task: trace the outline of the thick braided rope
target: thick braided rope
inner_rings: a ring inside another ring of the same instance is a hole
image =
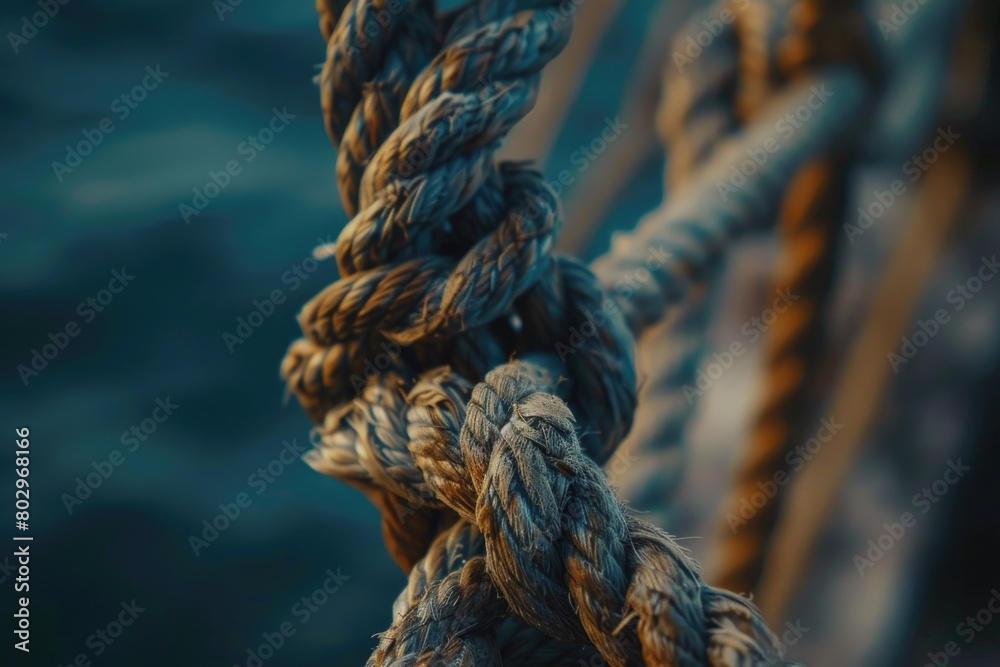
[[[514,164],[496,171],[489,158],[499,139],[533,102],[538,70],[566,43],[569,24],[559,13],[528,11],[510,15],[519,3],[499,2],[472,8],[452,20],[446,47],[417,77],[403,103],[400,126],[369,160],[361,186],[359,213],[344,230],[336,248],[343,278],[305,308],[302,319],[308,338],[293,345],[282,371],[314,420],[349,396],[346,378],[356,374],[375,343],[364,339],[367,331],[414,347],[421,367],[451,362],[475,380],[497,363],[504,348],[489,329],[471,330],[498,317],[550,267],[547,253],[559,221],[556,200],[537,174]],[[633,399],[630,364],[589,359],[593,370],[616,365],[623,369],[605,381],[601,393],[615,396],[617,409],[589,410],[596,416],[595,432],[605,434],[628,426]],[[352,38],[334,39],[357,26],[361,3],[348,10],[351,20],[339,25],[333,33],[326,73],[339,71],[328,64],[345,60]],[[350,101],[358,85],[348,86],[343,96],[332,73],[323,88],[327,113],[351,105],[336,101],[342,96]],[[560,332],[585,319],[579,308],[563,309],[574,320],[564,323],[547,316],[539,323]],[[457,348],[435,358],[426,351],[451,338]],[[418,257],[390,265],[378,266],[391,253],[396,260]],[[449,250],[447,254],[427,255],[430,248]],[[579,402],[587,406],[591,395],[581,392]],[[338,125],[327,120],[335,140]],[[631,355],[624,344],[614,353]],[[596,283],[590,301],[599,300]]]
[[[720,665],[774,664],[777,659],[775,643],[750,602],[704,585],[695,564],[671,538],[648,525],[626,516],[596,464],[581,451],[571,411],[553,392],[554,381],[541,363],[517,362],[491,372],[473,391],[465,412],[452,402],[453,415],[427,409],[426,403],[437,404],[429,383],[410,394],[417,405],[408,414],[415,458],[455,462],[456,474],[426,479],[440,498],[446,498],[463,520],[451,530],[460,532],[465,522],[478,524],[485,544],[485,567],[499,591],[521,618],[561,641],[593,643],[610,665],[651,664],[703,665],[714,655]],[[417,566],[420,581],[397,605],[395,624],[385,636],[375,657],[399,653],[399,637],[412,638],[406,654],[438,651],[433,632],[425,629],[426,616],[411,609],[440,604],[428,579],[453,587],[458,575],[428,576],[428,571],[440,570],[441,556],[435,552]]]
[[[707,331],[710,314],[710,291],[707,285],[693,292],[674,318],[644,332],[638,343],[638,359],[643,375],[636,423],[621,448],[620,461],[642,461],[642,466],[631,466],[619,484],[622,494],[635,509],[654,513],[658,520],[682,480],[684,431],[697,405],[688,393],[707,347]],[[706,7],[689,18],[674,40],[671,58],[666,65],[661,100],[656,113],[658,133],[668,153],[664,199],[683,195],[683,186],[708,158],[721,137],[728,135],[735,127],[734,101],[737,79],[736,44],[732,24],[724,24],[719,35],[690,63],[682,57],[690,42],[727,8],[729,0],[721,0]]]
[[[411,607],[440,610],[454,624],[423,628],[441,614],[403,614],[386,635],[420,645],[417,655],[446,656],[460,663],[491,651],[491,638],[482,632],[469,650],[453,645],[461,618],[485,627],[502,609],[451,598],[498,588],[514,614],[557,638],[594,644],[611,665],[635,663],[641,655],[650,664],[772,664],[776,658],[774,641],[750,603],[705,586],[691,562],[667,536],[624,517],[598,467],[628,430],[634,401],[634,372],[627,332],[618,316],[607,315],[595,334],[575,343],[565,332],[606,307],[607,301],[588,269],[573,261],[547,259],[559,217],[538,175],[516,166],[495,170],[490,155],[506,131],[531,107],[539,68],[564,45],[568,30],[558,14],[518,9],[551,7],[552,3],[483,2],[448,18],[438,36],[442,52],[415,77],[398,113],[399,124],[369,157],[357,188],[358,212],[338,242],[336,252],[343,277],[306,306],[300,318],[307,343],[294,345],[283,369],[291,387],[315,418],[334,411],[332,423],[324,423],[322,458],[330,447],[342,457],[329,466],[354,482],[402,498],[416,511],[430,510],[444,526],[457,525],[447,512],[478,526],[484,537],[485,580],[477,564],[434,579]],[[432,387],[448,378],[419,375],[432,425],[441,430],[450,418],[461,424],[460,454],[432,459],[427,468],[451,467],[438,477],[422,469],[419,444],[399,437],[399,384],[419,379],[413,369],[430,367],[433,360],[467,370],[466,381],[477,381],[497,351],[554,351],[560,356],[502,366],[472,391],[465,416],[445,414],[460,411],[461,383],[438,387],[449,400],[437,404]],[[358,28],[387,8],[383,2],[351,2],[330,34],[330,51],[322,82],[331,135],[337,142],[336,119],[358,105],[358,82],[374,75],[376,39],[358,46]],[[400,347],[394,366],[399,379],[379,375],[344,409],[344,376],[328,372],[327,359],[352,369],[380,341]],[[535,585],[560,596],[556,602],[533,594]],[[474,351],[447,349],[456,337],[465,342]],[[559,389],[568,395],[573,411],[554,394]],[[423,527],[412,543],[427,541]],[[469,92],[470,81],[488,81]],[[473,47],[493,39],[487,51]]]
[[[531,107],[537,86],[537,71],[564,46],[570,25],[558,14],[516,10],[555,3],[483,2],[449,18],[440,54],[414,78],[397,114],[400,124],[365,161],[359,185],[352,176],[344,197],[356,191],[358,213],[344,231],[335,249],[343,278],[306,305],[300,318],[307,339],[293,345],[282,371],[315,420],[330,414],[327,443],[354,439],[371,444],[361,454],[366,467],[313,462],[365,489],[373,487],[400,496],[411,508],[420,503],[382,472],[366,478],[364,470],[401,470],[392,457],[374,453],[387,446],[385,427],[366,428],[365,419],[388,421],[388,411],[358,399],[346,410],[337,407],[347,395],[344,370],[357,370],[358,359],[382,340],[407,346],[393,365],[403,382],[413,379],[412,367],[447,361],[477,380],[500,345],[486,345],[486,352],[453,360],[454,353],[435,356],[432,348],[474,328],[476,340],[493,338],[486,326],[514,310],[533,315],[544,303],[561,315],[523,316],[517,326],[505,326],[515,349],[556,345],[565,339],[567,328],[601,307],[600,288],[583,266],[565,259],[553,264],[547,257],[559,222],[558,204],[538,174],[513,164],[495,171],[490,158],[501,136]],[[321,6],[321,26],[329,41],[327,64],[320,78],[328,127],[336,144],[351,138],[344,119],[363,120],[383,129],[392,115],[366,116],[365,90],[373,95],[364,79],[377,78],[375,63],[390,60],[392,29],[404,34],[410,5],[395,15],[387,3],[357,2],[344,7],[341,20],[332,28],[330,17],[337,7]],[[579,390],[573,401],[593,416],[587,431],[595,457],[607,456],[627,430],[634,404],[634,370],[626,332],[619,326],[606,326],[598,339],[573,346],[566,368]],[[426,529],[412,536],[399,535],[402,517],[387,519],[386,536],[403,543],[389,546],[404,566],[412,566],[411,554],[427,543]],[[393,387],[366,389],[367,397],[389,402]],[[384,23],[374,39],[362,39],[373,19]],[[382,95],[377,108],[391,105],[392,96]],[[466,357],[488,362],[476,368]],[[329,450],[343,454],[347,449],[336,444]],[[551,279],[531,292],[543,275]],[[349,152],[370,153],[371,146]],[[399,76],[379,75],[398,83]],[[356,133],[370,138],[381,132]]]
[[[412,507],[449,505],[462,519],[451,532],[476,522],[486,535],[486,566],[506,598],[525,620],[561,640],[593,642],[611,664],[628,664],[639,655],[636,645],[623,645],[616,636],[626,617],[608,611],[632,606],[646,664],[704,664],[713,651],[732,656],[717,664],[773,664],[774,655],[768,634],[749,602],[705,586],[685,553],[667,536],[624,515],[598,466],[581,453],[568,407],[550,392],[557,388],[545,367],[558,367],[556,362],[539,358],[535,363],[520,362],[494,371],[474,391],[466,407],[469,385],[445,367],[426,373],[406,397],[405,421],[380,419],[379,415],[398,408],[396,392],[371,390],[355,402],[353,433],[362,434],[389,423],[397,430],[381,434],[381,442],[398,443],[393,466],[383,467],[368,457],[337,456],[345,434],[340,428],[323,432],[322,463],[337,476],[357,483],[391,476],[384,486],[412,485]],[[440,570],[442,557],[429,555],[414,569],[425,583],[396,606],[397,623],[383,637],[374,665],[390,656],[492,655],[492,639],[477,636],[471,647],[456,646],[449,631],[427,629],[428,617],[458,624],[481,613],[499,623],[496,608],[461,607],[455,590],[479,600],[490,585],[471,566],[462,574]],[[405,615],[405,610],[422,604],[424,611]],[[614,577],[608,578],[609,564],[619,564]],[[543,538],[550,546],[545,552],[538,547]],[[344,460],[344,470],[333,470],[337,461]],[[565,598],[574,604],[552,604]],[[470,547],[464,557],[478,552]]]
[[[791,182],[780,216],[779,227],[780,256],[772,279],[773,293],[787,290],[796,300],[778,318],[766,334],[766,378],[764,394],[750,432],[745,456],[738,469],[723,513],[725,527],[720,529],[719,560],[716,582],[727,589],[747,593],[757,590],[770,543],[785,501],[784,485],[775,485],[775,492],[766,504],[747,517],[744,506],[762,488],[771,486],[812,415],[807,414],[813,401],[813,384],[820,360],[827,302],[834,278],[837,232],[847,206],[848,163],[845,151],[834,151],[804,166]],[[766,53],[777,54],[774,67],[785,80],[833,58],[854,62],[862,68],[872,63],[859,13],[851,2],[831,3],[826,0],[799,0],[791,7],[792,31]],[[844,31],[831,39],[828,31],[832,25]],[[844,44],[854,45],[845,51]]]
[[[380,636],[379,646],[369,661],[368,665],[438,665],[478,667],[502,664],[498,643],[499,625],[508,611],[508,604],[497,592],[486,569],[481,534],[468,523],[462,522],[438,537],[429,553],[411,573],[409,587],[395,604],[394,615],[397,620],[392,627]]]
[[[369,664],[412,665],[482,665],[499,664],[547,667],[553,665],[599,664],[600,657],[592,647],[554,641],[516,617],[505,615],[508,605],[483,575],[485,544],[477,527],[463,520],[438,536],[423,559],[410,572],[407,586],[398,598],[393,610],[395,625],[380,636],[379,646]],[[474,596],[462,595],[471,586],[476,587],[478,594]]]
[[[345,457],[337,463],[354,482],[403,499],[454,527],[474,519],[486,535],[483,559],[449,580],[452,573],[436,578],[413,604],[415,609],[441,592],[438,607],[456,623],[474,616],[476,629],[488,627],[501,609],[452,600],[459,590],[490,591],[483,569],[516,613],[571,641],[592,641],[612,665],[633,660],[638,649],[649,664],[751,664],[774,659],[773,640],[749,603],[702,585],[693,565],[678,556],[670,539],[623,516],[593,462],[604,460],[628,429],[634,380],[630,354],[616,317],[578,345],[564,332],[607,305],[590,272],[570,260],[547,260],[559,213],[544,213],[546,193],[534,175],[519,180],[517,167],[496,170],[490,151],[533,101],[533,70],[493,67],[516,79],[502,82],[462,61],[475,61],[475,51],[455,46],[485,23],[501,34],[515,3],[485,3],[475,10],[449,17],[434,38],[445,53],[416,75],[397,115],[401,125],[358,152],[365,167],[344,200],[357,196],[357,214],[336,246],[343,278],[303,310],[304,343],[294,345],[284,369],[290,385],[316,419],[344,404],[346,377],[379,344],[402,346],[392,365],[399,378],[378,377],[334,423],[333,448]],[[559,388],[536,364],[507,366],[473,392],[468,418],[461,418],[460,454],[447,459],[455,468],[440,476],[455,486],[448,491],[402,452],[413,444],[391,435],[402,423],[386,416],[386,405],[432,360],[447,361],[470,381],[477,381],[504,351],[525,353],[556,349],[572,411],[551,394]],[[718,234],[688,226],[672,241],[682,257],[658,273],[656,286],[673,283],[677,293],[713,260]],[[425,637],[420,655],[443,656],[462,662],[490,648],[489,637],[469,651],[441,646],[447,637],[466,636],[452,625],[444,629],[394,633],[398,637]],[[723,213],[722,234],[728,234],[771,206],[772,191],[765,187]],[[347,10],[352,18],[324,31],[332,37],[356,30],[380,3],[353,3]],[[350,73],[329,113],[360,108],[339,102],[377,68],[364,61]],[[575,602],[568,611],[511,583],[517,574]],[[787,158],[773,163],[788,169],[816,149],[819,140],[808,132]],[[844,84],[848,99],[840,108],[849,119],[860,95],[848,73],[828,79]],[[536,386],[519,401],[507,397],[505,386],[526,372]],[[576,507],[560,532],[551,527],[551,507]],[[534,47],[528,55],[539,67],[556,52]],[[463,87],[486,76],[474,104]],[[765,170],[769,185],[780,184],[782,168]],[[549,542],[525,540],[540,524]],[[632,323],[650,317],[649,310],[629,309]],[[512,31],[538,13],[520,14],[508,26]],[[581,442],[571,415],[586,416]],[[426,625],[439,615],[403,615]],[[631,542],[625,554],[607,535]],[[349,59],[334,47],[329,62]],[[356,443],[368,439],[366,460]],[[693,216],[690,202],[676,209]],[[539,496],[534,489],[546,487],[551,498]],[[693,239],[709,250],[684,246]],[[504,486],[520,475],[521,487]],[[330,17],[338,8],[323,4]],[[507,43],[498,39],[490,54]]]

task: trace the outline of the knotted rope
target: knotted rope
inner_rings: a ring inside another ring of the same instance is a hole
[[[383,637],[373,664],[426,664],[464,664],[456,656],[479,656],[473,664],[492,664],[484,656],[497,656],[496,635],[506,607],[495,598],[497,590],[519,617],[560,641],[594,644],[610,664],[722,664],[751,665],[775,663],[776,650],[755,609],[743,598],[704,585],[691,558],[667,534],[627,516],[609,488],[603,472],[580,448],[572,413],[553,392],[555,384],[541,360],[508,364],[490,373],[473,391],[465,411],[445,417],[422,406],[409,411],[414,457],[444,457],[452,474],[428,480],[435,493],[463,519],[431,551],[458,540],[465,545],[475,524],[485,538],[485,556],[475,556],[429,585],[425,565],[417,565],[410,587],[397,603],[395,624]],[[445,561],[439,553],[422,561],[440,564]],[[473,634],[457,633],[456,629],[473,627]],[[419,395],[431,388],[426,385],[413,390]]]
[[[281,370],[291,389],[321,427],[312,463],[362,489],[394,517],[383,523],[390,548],[402,565],[427,577],[398,602],[396,619],[372,659],[372,664],[480,664],[501,653],[495,628],[506,613],[560,641],[593,644],[610,664],[774,664],[777,644],[747,600],[704,585],[693,562],[666,534],[626,516],[599,468],[628,431],[636,398],[631,336],[591,271],[572,259],[551,257],[552,240],[561,223],[557,199],[537,173],[517,164],[495,165],[491,156],[508,129],[529,110],[537,90],[538,72],[567,42],[570,27],[554,0],[480,2],[432,21],[428,3],[358,0],[350,3],[319,2],[322,31],[328,39],[328,58],[320,78],[328,131],[340,150],[338,177],[346,209],[354,215],[334,248],[342,277],[305,306],[299,319],[306,337],[292,346]],[[385,372],[369,377],[352,400],[349,381],[378,353],[391,358]],[[427,559],[460,542],[471,548],[460,567],[427,566]],[[574,337],[568,332],[589,321],[593,332]],[[415,520],[395,513],[402,500]],[[515,352],[521,360],[503,364]]]

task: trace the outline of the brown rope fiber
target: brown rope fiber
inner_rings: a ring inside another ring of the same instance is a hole
[[[768,127],[755,125],[726,142],[692,175],[687,195],[644,224],[602,262],[601,280],[579,261],[551,255],[562,221],[558,198],[530,167],[493,159],[502,139],[535,103],[541,69],[567,44],[571,23],[556,0],[482,0],[435,17],[431,2],[396,0],[319,1],[321,31],[328,41],[327,60],[319,77],[327,130],[338,150],[338,184],[350,220],[332,250],[342,276],[304,306],[299,319],[305,337],[291,346],[281,374],[317,426],[316,449],[306,458],[314,467],[362,489],[383,512],[383,530],[389,550],[411,577],[370,665],[489,665],[519,658],[526,664],[566,664],[597,652],[610,665],[702,665],[747,667],[780,663],[778,644],[749,600],[705,584],[695,563],[669,535],[626,514],[601,469],[630,429],[636,400],[632,334],[683,301],[737,233],[770,221],[785,184],[800,165],[832,146],[861,110],[866,92],[862,78],[849,68],[826,70],[805,85],[829,85],[837,93],[796,140],[763,168],[754,184],[720,200],[716,183],[746,146],[758,144]],[[810,89],[793,86],[760,121],[773,124],[781,106],[801,104]]]
[[[724,526],[718,549],[720,564],[714,580],[724,588],[749,594],[754,592],[760,580],[770,540],[783,507],[786,486],[777,482],[795,471],[785,469],[788,457],[810,417],[806,412],[813,404],[813,382],[818,369],[825,323],[825,312],[834,277],[837,233],[846,209],[848,164],[845,150],[838,150],[804,166],[792,180],[778,220],[780,252],[770,292],[794,295],[794,302],[779,316],[766,334],[766,378],[764,394],[750,433],[744,460],[738,468],[730,495],[723,509]],[[773,30],[765,19],[751,11],[740,17],[744,44],[754,45],[740,62],[746,69],[743,81],[758,80],[744,99],[744,113],[751,112],[754,97],[781,81],[832,62],[852,62],[871,72],[872,62],[861,17],[851,1],[799,0],[788,13],[792,23],[790,34],[782,36],[776,48],[768,43]],[[764,492],[767,500],[760,508],[754,501]],[[753,6],[758,12],[766,2]]]
[[[500,140],[534,102],[540,68],[566,44],[570,23],[554,11],[556,2],[480,2],[432,22],[426,3],[364,1],[320,4],[321,30],[328,39],[328,59],[320,78],[328,129],[339,150],[338,177],[345,206],[353,217],[334,249],[342,277],[304,307],[300,320],[306,338],[293,346],[282,369],[291,389],[322,425],[313,464],[365,490],[381,508],[395,514],[393,495],[413,511],[384,521],[391,550],[407,569],[434,544],[433,532],[480,530],[482,543],[459,567],[433,570],[383,637],[371,664],[489,664],[500,652],[496,627],[507,612],[559,641],[594,645],[610,665],[656,664],[772,664],[777,646],[749,602],[705,586],[689,558],[668,536],[625,516],[599,467],[628,430],[635,399],[631,339],[616,313],[606,313],[592,334],[575,341],[566,332],[603,311],[606,299],[592,274],[580,263],[548,255],[560,222],[558,202],[536,173],[518,165],[494,165],[492,155]],[[393,351],[392,372],[369,377],[361,394],[349,401],[346,370],[358,370],[380,345]],[[524,361],[499,363],[517,350]]]

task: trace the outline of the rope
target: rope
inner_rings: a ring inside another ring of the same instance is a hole
[[[540,361],[511,363],[491,372],[473,391],[465,414],[453,415],[463,422],[460,432],[414,418],[410,430],[419,456],[452,450],[448,458],[468,466],[455,476],[435,479],[435,493],[451,505],[464,521],[452,528],[449,539],[464,538],[476,523],[485,541],[485,557],[469,559],[460,569],[427,586],[424,574],[396,607],[397,619],[380,643],[372,664],[395,664],[392,659],[413,658],[408,664],[444,664],[446,656],[496,654],[492,641],[500,620],[493,585],[521,618],[560,641],[594,644],[609,664],[706,664],[712,655],[725,665],[774,664],[776,647],[753,606],[745,599],[704,585],[690,556],[663,532],[627,516],[613,495],[601,469],[581,450],[572,413],[554,394],[554,382]],[[454,628],[476,627],[476,634],[456,637]],[[450,590],[461,590],[460,598],[475,598],[463,608]],[[429,557],[424,562],[441,563],[441,556]]]
[[[810,389],[819,365],[827,299],[834,279],[837,230],[846,209],[848,163],[845,151],[833,151],[803,167],[791,182],[780,216],[779,231],[780,253],[772,281],[773,291],[789,290],[796,302],[776,320],[766,335],[766,378],[764,396],[751,429],[746,456],[738,468],[730,495],[724,507],[724,524],[718,549],[721,561],[715,581],[726,589],[749,593],[755,590],[761,577],[770,541],[785,503],[785,486],[774,481],[784,468],[785,457],[799,439],[812,399]],[[742,62],[759,82],[754,91],[766,90],[773,81],[786,80],[832,59],[870,68],[872,62],[859,12],[849,3],[832,3],[827,0],[800,0],[791,9],[792,33],[781,38],[777,48],[770,47],[771,31],[764,21],[752,17],[742,23],[744,41],[758,46]],[[743,507],[762,487],[775,489],[768,502],[747,517]],[[776,62],[770,62],[769,54],[776,54]],[[833,35],[828,31],[837,29],[843,32]],[[747,95],[744,110],[750,109]]]
[[[806,466],[796,479],[795,503],[789,505],[774,532],[765,575],[759,587],[762,607],[769,618],[776,620],[784,617],[846,478],[880,406],[879,396],[884,389],[889,369],[879,364],[894,341],[898,340],[930,274],[935,270],[934,257],[963,223],[974,184],[969,156],[961,145],[942,157],[942,163],[921,184],[911,223],[892,252],[879,284],[875,285],[863,326],[840,363],[842,370],[830,398],[831,412],[844,422],[844,429],[836,435],[836,446],[824,452],[822,467]],[[981,69],[953,56],[945,57],[955,41],[969,40],[969,30],[977,33],[975,19],[967,16],[969,2],[933,4],[930,11],[907,24],[899,42],[891,41],[896,50],[920,44],[940,63],[922,73],[924,80],[916,90],[910,88],[907,98],[918,100],[906,122],[887,142],[891,154],[906,144],[906,155],[922,143],[935,125],[968,117],[968,109],[937,109],[928,115],[924,100],[937,98],[942,79],[954,78],[956,72],[968,73],[971,89],[979,88]],[[906,82],[911,68],[922,68],[922,63],[907,62],[897,77]],[[899,67],[902,53],[890,53]]]
[[[320,76],[328,132],[340,150],[338,176],[346,209],[355,214],[334,248],[342,277],[305,305],[299,320],[306,338],[293,345],[281,369],[290,387],[320,426],[312,463],[389,504],[390,495],[408,502],[422,519],[415,528],[402,519],[383,522],[390,550],[411,570],[437,528],[449,526],[452,536],[478,527],[484,544],[459,570],[436,569],[381,641],[371,664],[487,664],[497,656],[496,626],[507,610],[559,641],[593,644],[610,664],[770,664],[777,660],[776,643],[749,602],[705,585],[690,558],[667,535],[626,516],[599,468],[628,430],[635,404],[631,338],[589,269],[571,259],[550,257],[553,237],[560,225],[558,203],[538,174],[518,164],[493,165],[492,154],[502,137],[530,108],[537,91],[538,72],[567,42],[570,27],[549,2],[482,2],[446,17],[432,33],[426,3],[390,3],[363,0],[345,5],[320,3],[321,29],[329,41],[327,62]],[[395,352],[391,371],[370,377],[360,395],[349,401],[347,371],[357,370],[380,345]],[[575,340],[566,333],[600,312],[605,315],[592,334]],[[497,354],[517,351],[523,361],[496,365]],[[381,18],[382,30],[365,30]]]
[[[655,247],[669,253],[669,260],[660,266],[648,269],[651,278],[637,283],[625,298],[620,299],[626,321],[634,332],[662,319],[687,298],[689,287],[702,279],[732,241],[747,231],[761,228],[773,221],[786,184],[802,164],[831,149],[858,120],[867,102],[868,86],[863,76],[851,66],[831,66],[814,75],[805,76],[774,96],[745,129],[722,142],[689,183],[683,197],[675,198],[659,210],[647,215],[632,232],[614,234],[611,250],[591,265],[606,284],[615,284],[619,277],[647,270],[648,248]],[[747,151],[755,151],[774,138],[775,127],[789,111],[805,106],[816,90],[830,91],[830,98],[812,113],[811,121],[796,131],[793,141],[785,143],[739,187],[730,184],[734,168],[747,159]]]
[[[321,29],[328,42],[327,61],[319,77],[327,129],[339,151],[338,178],[345,207],[353,216],[333,248],[342,277],[305,305],[299,319],[305,337],[292,345],[281,369],[289,388],[317,424],[317,447],[306,459],[314,466],[363,490],[383,512],[383,531],[394,558],[414,576],[369,664],[488,664],[518,652],[504,642],[533,635],[540,652],[568,657],[567,644],[593,645],[609,665],[757,665],[778,663],[778,645],[749,601],[705,584],[691,558],[666,534],[625,514],[600,468],[630,429],[636,382],[630,331],[661,318],[667,305],[677,304],[735,234],[765,220],[791,170],[835,141],[862,105],[864,85],[852,70],[828,71],[819,80],[838,92],[796,142],[761,171],[760,183],[720,202],[714,181],[733,155],[723,150],[703,166],[688,196],[666,211],[677,224],[643,223],[635,237],[668,249],[662,265],[650,268],[635,246],[605,259],[604,285],[617,285],[622,275],[640,276],[638,261],[652,278],[609,299],[594,273],[576,260],[550,255],[561,222],[558,200],[537,173],[520,164],[494,164],[493,155],[504,135],[534,104],[541,68],[567,44],[570,26],[554,0],[485,0],[434,18],[428,2],[358,0],[319,3]],[[731,147],[760,139],[761,128],[752,128]],[[807,92],[797,88],[778,104],[794,104]]]
[[[638,343],[637,361],[645,373],[639,399],[639,409],[634,427],[621,449],[625,461],[642,460],[644,465],[630,472],[620,484],[622,494],[629,499],[630,505],[659,519],[682,480],[684,450],[682,446],[685,429],[695,410],[695,403],[685,392],[685,387],[694,385],[697,370],[707,347],[707,331],[710,314],[710,290],[706,285],[691,293],[679,312],[667,321],[644,332]],[[729,5],[728,0],[722,0],[703,8],[688,19],[673,41],[662,87],[664,92],[656,115],[659,134],[667,150],[666,201],[674,194],[683,196],[683,187],[706,161],[721,138],[731,133],[737,125],[733,110],[737,79],[736,64],[737,46],[732,25],[718,20]],[[711,21],[718,21],[722,29],[695,59],[685,58],[686,50]],[[713,277],[720,270],[718,265],[709,269]]]
[[[725,527],[720,529],[722,537],[717,549],[722,560],[714,581],[725,589],[744,592],[755,591],[763,570],[769,544],[784,505],[785,487],[774,480],[784,468],[786,454],[794,448],[814,398],[809,390],[818,368],[825,321],[825,305],[833,281],[835,238],[845,207],[845,173],[841,160],[831,158],[814,162],[802,169],[790,185],[789,191],[795,195],[786,202],[779,225],[782,247],[772,281],[773,290],[787,290],[796,297],[794,304],[774,322],[766,337],[766,378],[761,404],[751,428],[745,457],[738,469],[724,512]],[[751,516],[746,516],[743,504],[769,486],[775,487],[773,496]]]

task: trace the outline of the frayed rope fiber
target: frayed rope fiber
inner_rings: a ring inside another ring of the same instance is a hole
[[[386,544],[411,577],[369,665],[424,665],[574,664],[597,651],[609,665],[770,665],[779,663],[778,644],[748,600],[705,585],[693,560],[667,534],[625,514],[600,468],[629,430],[634,412],[636,379],[631,334],[619,312],[612,312],[590,337],[570,341],[570,329],[587,322],[609,302],[593,272],[576,260],[551,255],[562,220],[558,199],[537,172],[524,165],[493,160],[501,139],[535,104],[541,70],[567,43],[572,25],[555,0],[483,0],[435,17],[430,3],[399,0],[318,1],[321,29],[328,42],[327,61],[319,77],[327,129],[339,151],[337,174],[341,198],[351,218],[334,248],[341,277],[304,306],[300,317],[304,338],[293,344],[281,368],[289,387],[318,425],[319,444],[307,459],[313,466],[362,490],[382,511]],[[350,380],[380,353],[391,362],[358,391]]]

